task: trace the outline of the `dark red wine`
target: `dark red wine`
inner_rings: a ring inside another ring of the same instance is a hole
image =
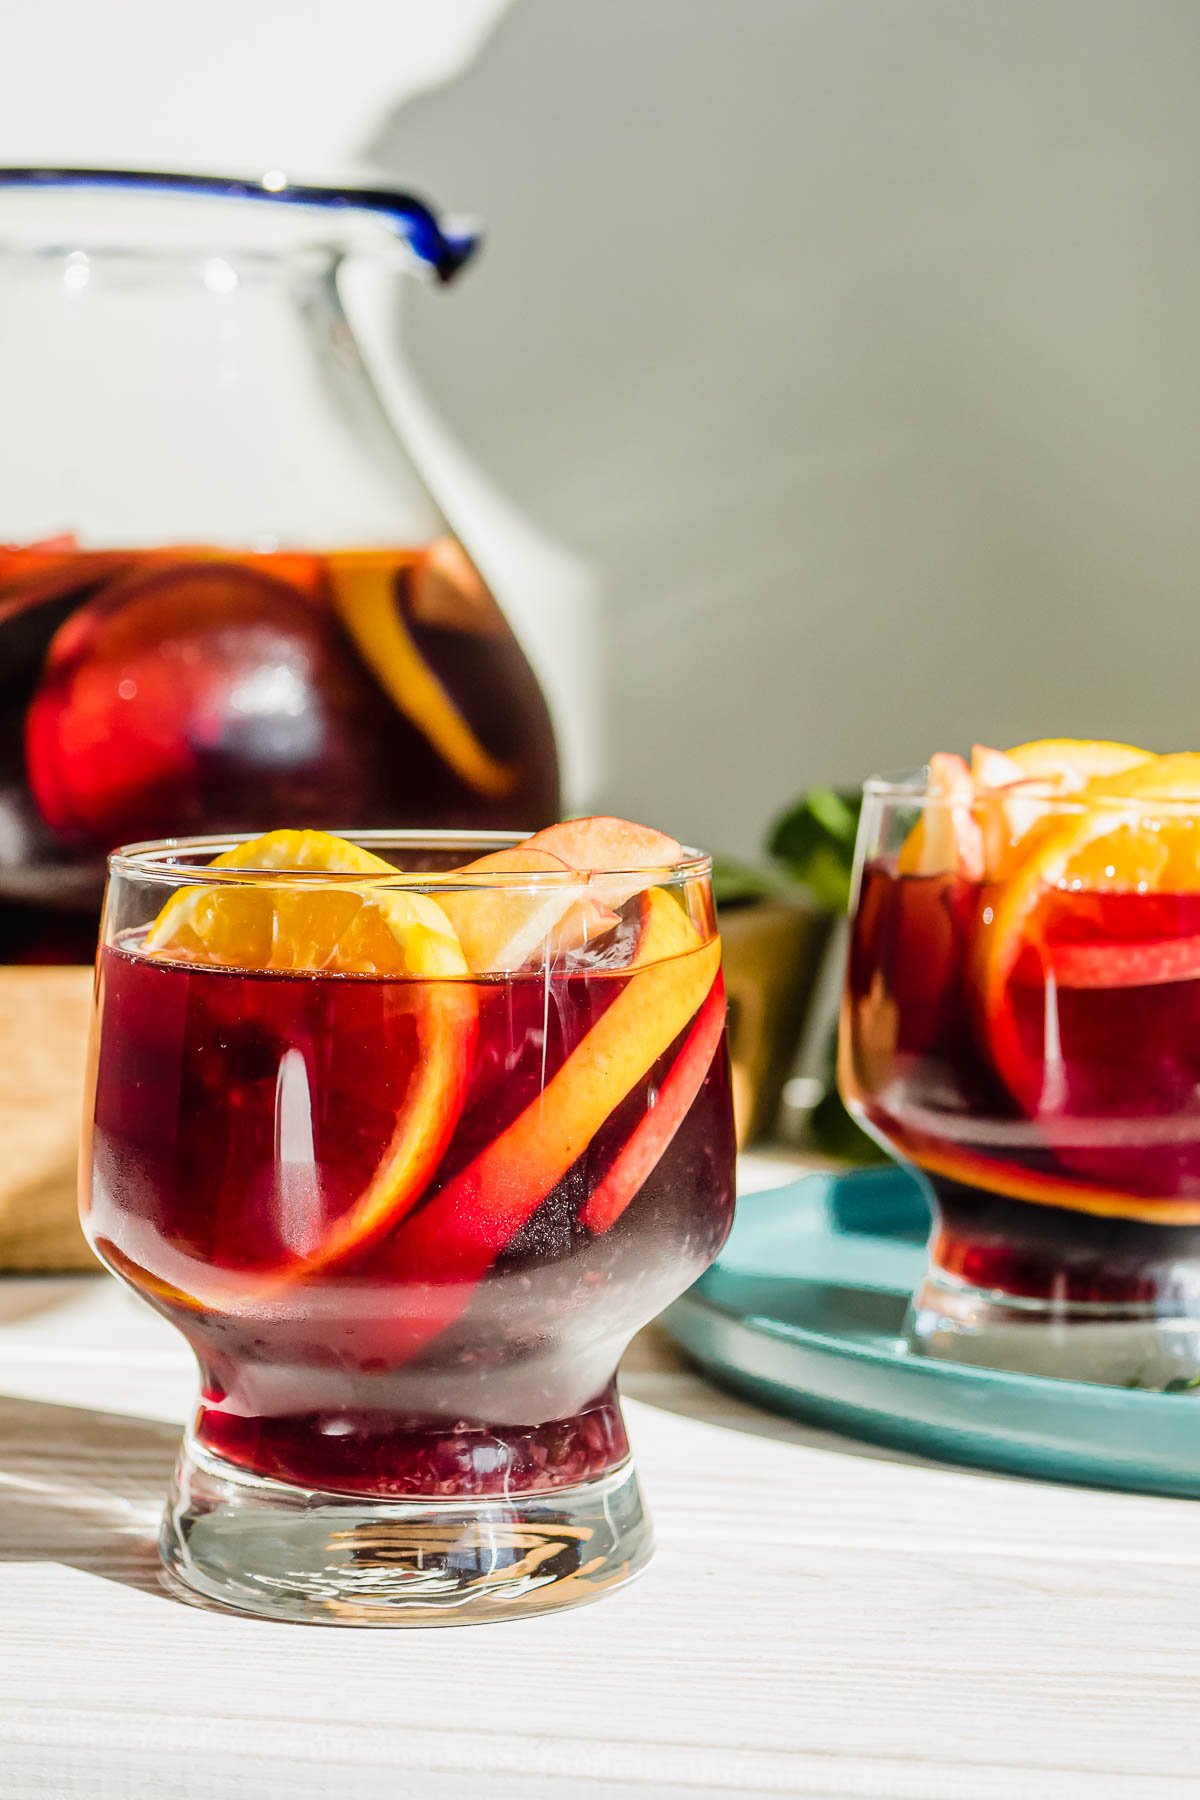
[[[935,1268],[974,1287],[1043,1300],[1105,1304],[1160,1302],[1178,1312],[1200,1303],[1186,1287],[1186,1265],[1200,1253],[1200,894],[1046,888],[1023,930],[1022,946],[998,994],[980,981],[983,947],[1000,889],[952,875],[908,875],[881,861],[865,872],[852,938],[843,1065],[848,1095],[865,1122],[926,1174],[940,1202],[940,1224],[931,1252]]]
[[[512,1492],[575,1484],[621,1462],[628,1451],[612,1385],[612,1369],[629,1335],[711,1262],[732,1217],[732,1119],[725,1045],[705,1033],[724,1016],[719,983],[668,1049],[622,1098],[539,1200],[538,1142],[515,1128],[572,1081],[587,1034],[623,999],[666,966],[532,972],[462,981],[240,971],[183,964],[143,953],[136,942],[102,951],[88,1233],[102,1256],[184,1331],[202,1366],[198,1443],[254,1473],[325,1490],[383,1495]],[[426,1189],[393,1221],[385,1203],[366,1219],[363,1212],[426,1056],[431,1022],[450,1018],[470,1033],[461,1108]],[[648,1173],[629,1177],[630,1145],[656,1133]],[[694,1098],[675,1118],[673,1073],[689,1077]]]

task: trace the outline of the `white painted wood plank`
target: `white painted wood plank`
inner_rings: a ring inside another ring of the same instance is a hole
[[[653,1332],[633,1347],[626,1375],[631,1428],[660,1537],[659,1557],[635,1588],[574,1613],[463,1632],[332,1632],[240,1620],[180,1605],[160,1591],[149,1539],[192,1383],[187,1360],[168,1327],[105,1280],[0,1286],[0,1795],[125,1800],[300,1800],[330,1794],[554,1800],[559,1796],[710,1800],[727,1795],[894,1796],[901,1800],[1118,1797],[1176,1800],[1195,1793],[1200,1744],[1194,1688],[1200,1650],[1200,1512],[1183,1502],[1055,1487],[907,1461],[772,1418],[710,1388]]]

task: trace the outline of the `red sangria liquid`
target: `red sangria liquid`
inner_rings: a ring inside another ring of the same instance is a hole
[[[1200,1311],[1200,895],[1047,892],[1007,987],[1003,1012],[990,1018],[973,974],[997,895],[991,886],[952,875],[905,875],[878,863],[865,872],[852,943],[849,979],[847,1085],[866,1123],[925,1173],[937,1196],[940,1222],[930,1253],[935,1270],[974,1289],[1065,1306]]]
[[[398,550],[250,553],[207,546],[90,550],[68,537],[26,547],[0,546],[0,926],[9,962],[91,962],[107,852],[120,843],[188,832],[257,829],[266,818],[299,826],[320,815],[349,828],[409,824],[534,827],[558,814],[557,762],[549,715],[528,661],[476,570],[454,539]]]
[[[631,1334],[710,1263],[728,1232],[733,1207],[731,1102],[724,1045],[711,1046],[695,1095],[640,1186],[610,1218],[588,1210],[624,1145],[653,1112],[686,1046],[693,1021],[637,1081],[551,1187],[515,1153],[501,1180],[485,1182],[479,1164],[538,1103],[606,1012],[635,991],[647,972],[593,971],[518,974],[465,984],[309,974],[249,974],[160,962],[132,945],[103,951],[89,1233],[100,1255],[178,1325],[198,1357],[203,1381],[195,1438],[200,1448],[251,1473],[315,1490],[377,1497],[510,1495],[577,1485],[622,1464],[629,1452],[613,1385],[617,1360]],[[372,1182],[417,1075],[426,1020],[433,1009],[458,1009],[466,998],[476,1021],[464,1105],[426,1192],[398,1224],[377,1226],[328,1262],[321,1254]]]

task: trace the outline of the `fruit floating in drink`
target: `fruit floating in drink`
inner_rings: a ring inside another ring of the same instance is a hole
[[[867,783],[860,842],[863,865],[854,917],[841,1052],[843,1093],[862,1123],[924,1176],[936,1203],[929,1272],[910,1313],[911,1342],[930,1353],[1100,1381],[1180,1388],[1200,1375],[1200,754],[1157,755],[1123,744],[1048,739],[1001,752],[977,747],[970,762],[939,754],[916,781]]]
[[[528,662],[475,567],[451,537],[411,550],[245,553],[198,546],[145,550],[89,550],[66,538],[26,548],[0,547],[0,920],[6,961],[92,961],[106,852],[121,842],[183,832],[251,830],[266,815],[295,826],[320,813],[356,830],[402,816],[418,826],[535,826],[556,815],[557,763],[548,712]]]
[[[366,1623],[486,1618],[589,1598],[635,1573],[651,1547],[614,1382],[627,1340],[712,1262],[732,1222],[734,1150],[721,976],[707,861],[659,832],[603,818],[551,827],[524,841],[405,836],[349,842],[315,831],[277,831],[251,841],[144,848],[114,857],[99,970],[85,1228],[99,1255],[185,1334],[201,1368],[201,1397],[167,1510],[162,1550],[175,1577],[212,1598],[269,1616]]]

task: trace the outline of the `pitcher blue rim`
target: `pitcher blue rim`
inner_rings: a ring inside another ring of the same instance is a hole
[[[306,208],[327,212],[356,212],[372,215],[406,243],[415,257],[443,283],[450,281],[475,253],[481,241],[481,232],[472,224],[439,216],[423,199],[402,190],[370,186],[346,186],[294,182],[275,170],[253,177],[94,167],[42,167],[0,166],[0,189],[74,189],[232,200]]]

